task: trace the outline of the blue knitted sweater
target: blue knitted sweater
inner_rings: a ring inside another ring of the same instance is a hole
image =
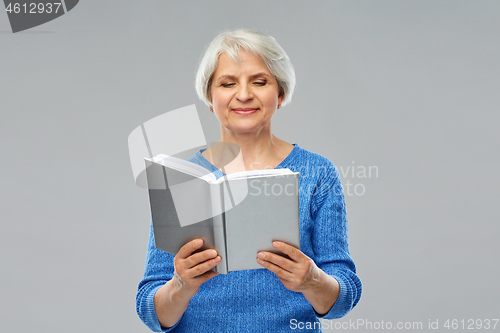
[[[307,332],[321,332],[317,314],[302,294],[287,290],[274,274],[266,269],[261,269],[230,272],[226,275],[219,275],[201,285],[198,293],[192,298],[188,307],[183,316],[174,327],[167,329],[162,328],[157,318],[154,307],[154,296],[157,290],[173,276],[173,256],[155,248],[151,225],[144,277],[139,284],[136,299],[136,307],[139,317],[152,331],[159,332],[283,332],[297,331],[297,328],[312,328]],[[300,237],[301,251],[314,260],[318,267],[336,279],[340,286],[340,294],[332,309],[322,318],[331,319],[343,317],[357,304],[361,295],[361,283],[355,272],[355,266],[349,254],[346,211],[344,196],[338,172],[334,165],[326,158],[301,148],[295,143],[293,150],[276,168],[286,168],[299,173]],[[224,175],[202,156],[200,150],[189,160],[214,172],[218,178]]]

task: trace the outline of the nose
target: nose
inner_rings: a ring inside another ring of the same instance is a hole
[[[251,87],[248,85],[240,85],[238,91],[237,89],[236,98],[241,102],[245,102],[251,100],[253,97],[253,93]]]

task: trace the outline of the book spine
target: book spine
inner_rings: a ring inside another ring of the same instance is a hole
[[[217,273],[222,274],[227,274],[228,270],[226,250],[226,241],[225,222],[223,188],[224,185],[222,184],[211,184],[210,187],[212,208],[214,240],[215,248],[222,260],[214,269]]]

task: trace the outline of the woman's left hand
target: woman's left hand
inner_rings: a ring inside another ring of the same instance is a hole
[[[321,276],[322,270],[316,266],[313,260],[296,248],[283,242],[275,241],[271,245],[279,251],[289,256],[290,260],[281,256],[270,252],[262,251],[258,253],[257,263],[266,268],[275,274],[287,289],[297,292],[311,291],[316,289],[321,288]]]

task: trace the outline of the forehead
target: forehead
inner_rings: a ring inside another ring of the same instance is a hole
[[[214,77],[230,74],[231,75],[246,74],[250,75],[259,72],[263,72],[267,74],[271,75],[264,61],[260,58],[254,55],[243,50],[239,51],[239,58],[237,63],[229,56],[225,53],[223,53],[219,56],[218,63],[217,67],[214,73]]]

